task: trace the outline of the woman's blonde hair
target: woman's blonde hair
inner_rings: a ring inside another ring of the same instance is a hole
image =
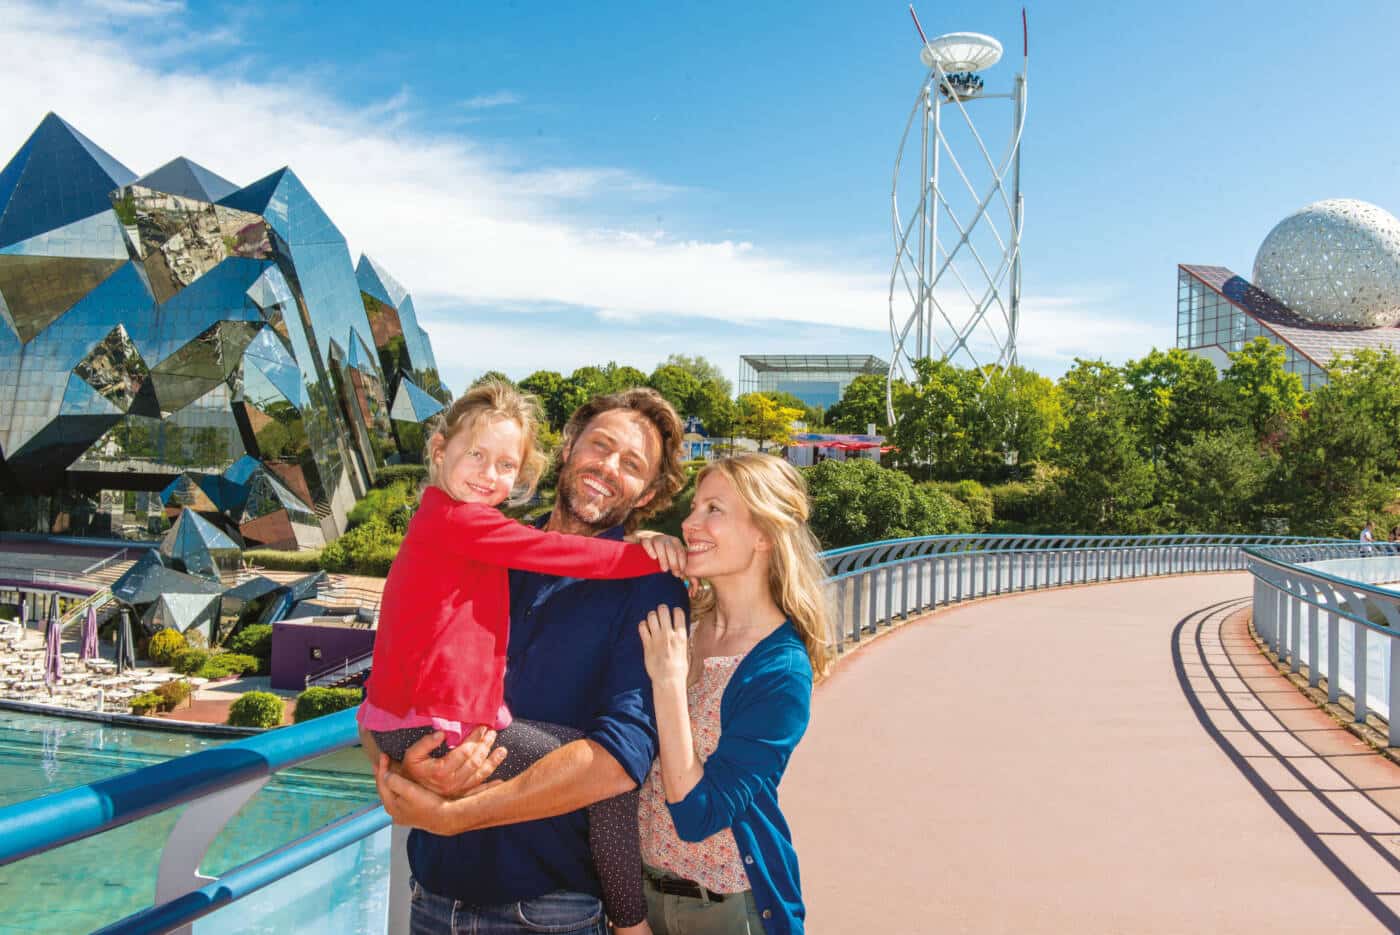
[[[830,635],[830,611],[826,597],[826,572],[819,555],[819,545],[808,525],[811,507],[806,484],[801,474],[786,461],[770,455],[744,452],[710,463],[696,477],[697,488],[707,475],[717,472],[728,479],[751,514],[755,526],[772,544],[769,572],[770,595],[794,625],[803,639],[817,682],[828,674],[834,653]],[[692,614],[697,619],[713,611],[716,602],[713,590],[707,589],[692,602]]]
[[[537,436],[541,413],[538,399],[501,380],[488,379],[473,387],[457,399],[437,417],[428,436],[442,435],[444,445],[462,432],[474,433],[482,423],[504,418],[515,421],[523,431],[524,451],[511,499],[515,501],[528,500],[533,494],[547,462],[537,446]],[[427,483],[439,487],[437,467],[430,444],[427,453]]]

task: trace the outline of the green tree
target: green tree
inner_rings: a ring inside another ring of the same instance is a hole
[[[699,417],[707,433],[713,437],[727,437],[734,431],[737,414],[736,404],[729,396],[723,384],[713,381],[702,384],[696,398],[695,415]]]
[[[1123,368],[1129,403],[1129,419],[1142,440],[1144,452],[1155,462],[1169,451],[1187,443],[1198,433],[1216,430],[1223,424],[1216,368],[1209,360],[1179,348],[1173,348],[1165,352],[1154,349],[1140,360],[1130,361]]]
[[[1241,350],[1230,354],[1230,365],[1223,375],[1221,388],[1224,409],[1228,416],[1240,424],[1250,427],[1258,438],[1282,435],[1292,426],[1301,411],[1305,394],[1301,377],[1286,370],[1287,352],[1283,347],[1259,336],[1245,344]]]
[[[847,386],[840,400],[824,412],[827,426],[838,433],[863,434],[871,423],[875,424],[877,434],[889,434],[886,403],[886,378],[880,375],[862,374],[853,379]],[[899,380],[894,385],[894,402],[897,417],[909,403],[910,389],[905,381]]]
[[[966,510],[945,492],[931,487],[919,487],[902,471],[884,468],[867,458],[844,461],[829,459],[804,470],[812,503],[811,528],[825,549],[885,539],[971,531]]]
[[[1152,531],[1153,524],[1149,510],[1155,490],[1152,466],[1143,458],[1128,419],[1132,405],[1122,371],[1101,360],[1076,360],[1074,367],[1058,382],[1066,418],[1056,437],[1057,464],[1065,470],[1059,481],[1058,518],[1065,531],[1128,533]]]
[[[710,362],[704,357],[699,355],[691,356],[680,354],[670,354],[660,366],[676,366],[691,373],[702,383],[717,383],[725,397],[733,397],[733,387],[718,366]]]
[[[1160,475],[1164,498],[1169,504],[1183,531],[1222,533],[1258,532],[1268,482],[1276,467],[1278,456],[1262,449],[1251,430],[1236,427],[1210,433],[1200,433],[1186,443],[1173,448],[1167,457],[1167,470]]]
[[[785,445],[791,441],[791,424],[803,418],[803,411],[795,407],[784,405],[767,393],[754,392],[742,395],[737,401],[736,429],[738,433],[758,441],[762,451],[766,444]]]
[[[1294,530],[1352,538],[1367,518],[1373,518],[1394,499],[1400,474],[1400,357],[1387,351],[1360,350],[1352,357],[1332,362],[1328,383],[1312,391],[1306,414],[1282,448],[1280,498],[1287,504]]]
[[[975,472],[974,423],[982,417],[977,407],[981,376],[975,372],[958,367],[946,361],[925,358],[915,362],[917,381],[912,385],[907,407],[892,432],[892,440],[899,451],[898,462],[916,476],[922,478],[955,479]]]
[[[509,386],[516,386],[515,382],[510,379],[507,375],[500,371],[494,370],[487,370],[471,383],[471,387],[476,387],[490,380],[495,380],[504,383]]]
[[[698,415],[701,392],[704,384],[689,371],[674,365],[662,365],[657,368],[646,381],[647,385],[654,389],[670,402],[682,416]]]
[[[1058,388],[1052,380],[1020,366],[990,369],[979,392],[982,430],[974,438],[975,446],[992,455],[991,461],[1004,452],[1014,452],[1019,463],[1028,463],[1046,459],[1051,453],[1055,434],[1065,420]]]
[[[563,396],[566,385],[566,379],[558,372],[547,370],[533,372],[519,383],[520,388],[538,397],[544,412],[546,420],[552,429],[557,431],[563,426],[572,410],[564,408]]]

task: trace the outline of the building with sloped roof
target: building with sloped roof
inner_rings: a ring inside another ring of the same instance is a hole
[[[343,235],[291,169],[284,168],[242,187],[181,156],[141,177],[56,115],[49,114],[0,171],[0,494],[0,529],[158,539],[187,507],[237,545],[313,546],[339,535],[379,466],[420,457],[424,422],[450,399],[407,290],[367,256],[354,266]]]
[[[1340,199],[1311,204],[1280,222],[1268,235],[1256,255],[1252,282],[1222,266],[1183,264],[1178,266],[1177,346],[1204,356],[1222,369],[1229,366],[1229,355],[1254,338],[1264,337],[1286,349],[1286,369],[1299,375],[1308,390],[1324,383],[1332,361],[1362,350],[1400,350],[1400,220],[1372,204]]]

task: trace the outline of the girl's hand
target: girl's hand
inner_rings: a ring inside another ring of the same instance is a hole
[[[646,671],[654,684],[671,683],[685,684],[689,668],[689,650],[685,611],[680,608],[670,608],[663,604],[653,611],[639,625],[639,632],[643,645]]]
[[[641,545],[650,557],[657,561],[663,570],[683,579],[687,555],[687,551],[683,541],[675,537],[643,529],[633,534],[632,538]]]

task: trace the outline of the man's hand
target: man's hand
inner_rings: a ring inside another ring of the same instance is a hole
[[[438,795],[392,770],[389,756],[381,754],[375,766],[376,785],[382,804],[395,823],[420,829],[444,836],[456,834],[463,830],[455,813],[457,802]],[[478,792],[500,784],[497,780],[476,787],[474,791]]]
[[[439,731],[419,740],[406,751],[402,764],[391,764],[388,768],[409,778],[426,792],[445,799],[459,798],[474,790],[487,780],[506,757],[507,751],[505,747],[491,748],[496,738],[496,732],[479,725],[456,747],[448,751],[442,758],[432,758],[429,753],[443,742],[445,736]]]

